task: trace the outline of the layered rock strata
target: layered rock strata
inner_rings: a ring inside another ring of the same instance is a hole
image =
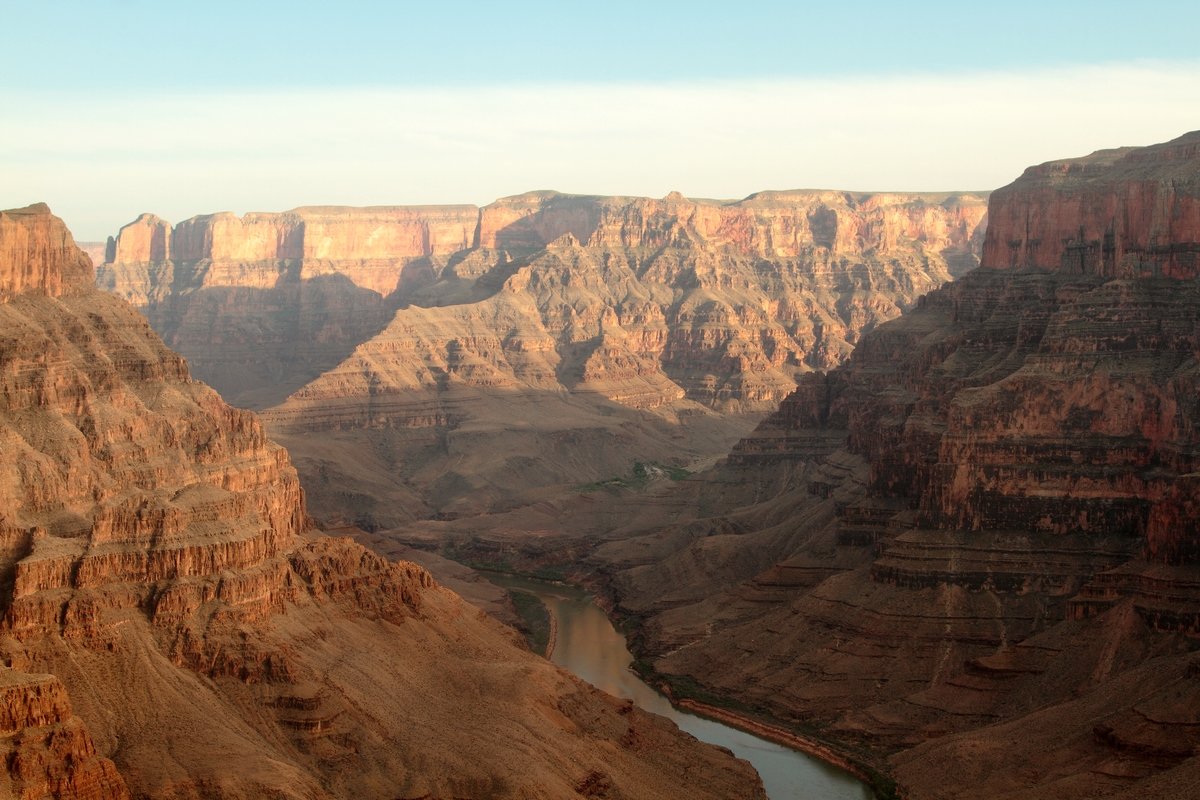
[[[337,209],[305,208],[281,214],[211,215],[172,226],[146,214],[113,239],[98,282],[142,308],[156,329],[234,404],[270,408],[271,432],[293,450],[319,516],[379,529],[418,518],[462,516],[536,502],[555,491],[624,474],[638,461],[683,465],[721,452],[752,423],[734,417],[772,409],[804,373],[840,363],[864,331],[898,314],[921,294],[977,262],[985,210],[982,198],[970,195],[871,195],[831,192],[765,192],[735,203],[690,200],[674,194],[662,199],[585,197],[539,192],[503,199],[486,207]],[[503,453],[505,458],[480,460],[482,452]],[[578,458],[580,447],[600,457]]]
[[[125,782],[110,759],[98,755],[92,738],[82,720],[73,714],[65,688],[53,675],[31,675],[7,668],[0,671],[0,753],[5,753],[7,770],[0,774],[0,790],[4,796],[16,800],[40,800],[45,797],[65,800],[128,800],[130,793]]]
[[[43,206],[0,214],[0,450],[10,466],[0,479],[0,666],[0,790],[18,798],[108,798],[567,797],[599,785],[611,796],[762,797],[761,784],[748,766],[679,732],[674,726],[593,689],[519,647],[515,634],[442,587],[416,564],[388,561],[348,541],[317,536],[310,527],[295,469],[251,413],[227,406],[212,390],[190,377],[184,360],[166,348],[132,307],[93,288],[90,266],[60,222]]]
[[[632,407],[650,407],[687,397],[710,406],[772,407],[793,386],[796,373],[839,363],[862,332],[910,305],[916,296],[977,263],[985,204],[972,195],[868,195],[832,192],[764,192],[737,203],[693,201],[674,194],[663,200],[566,196],[544,192],[503,199],[487,207],[303,208],[281,214],[207,215],[174,226],[145,214],[110,240],[99,283],[143,309],[157,330],[192,362],[198,374],[235,402],[261,407],[276,401],[325,370],[381,329],[398,308],[478,301],[508,287],[533,304],[532,316],[564,370],[559,385],[600,391]],[[438,345],[443,355],[458,336]]]
[[[804,378],[795,392],[694,492],[720,500],[705,507],[716,516],[606,546],[595,555],[603,569],[619,569],[613,583],[622,609],[640,618],[645,643],[662,672],[686,675],[781,717],[821,723],[833,737],[893,754],[895,773],[912,797],[1174,797],[1200,779],[1196,653],[1200,648],[1200,565],[1195,515],[1200,465],[1200,273],[1189,254],[1200,248],[1200,132],[1170,142],[1041,165],[992,195],[982,267],[923,298],[913,311],[865,336],[844,367]],[[774,473],[789,477],[764,497],[760,477]],[[705,551],[723,553],[720,563],[701,559]]]

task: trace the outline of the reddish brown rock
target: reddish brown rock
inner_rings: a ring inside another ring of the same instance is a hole
[[[440,267],[448,255],[472,246],[479,211],[473,206],[412,208],[303,208],[281,214],[253,213],[240,217],[227,213],[195,217],[172,227],[155,216],[143,215],[110,240],[106,262],[97,271],[97,283],[142,308],[157,331],[193,362],[199,376],[218,386],[226,398],[255,408],[270,405],[345,358],[355,345],[378,332],[401,301],[401,295],[433,280],[432,259]]]
[[[916,309],[866,335],[845,365],[822,376],[811,376],[706,480],[691,488],[710,517],[660,525],[632,542],[613,541],[594,555],[605,569],[622,568],[612,584],[623,609],[643,619],[644,642],[664,672],[681,673],[785,718],[826,726],[827,734],[888,753],[909,796],[1090,797],[1108,795],[1173,798],[1200,776],[1193,716],[1196,671],[1190,664],[1200,626],[1200,536],[1195,526],[1200,409],[1200,296],[1189,254],[1199,251],[1200,134],[1189,134],[1171,143],[1043,165],[992,195],[983,267],[922,298]]]
[[[268,407],[272,432],[295,450],[319,515],[377,527],[425,516],[457,516],[517,505],[630,470],[635,462],[687,463],[717,454],[747,424],[737,416],[771,409],[806,372],[840,363],[863,332],[899,313],[920,295],[976,262],[985,210],[981,198],[965,195],[873,195],[832,192],[765,192],[739,202],[567,196],[543,191],[505,199],[483,208],[300,209],[282,214],[201,216],[175,226],[166,261],[131,252],[102,267],[99,283],[142,306],[154,327],[233,403]],[[512,457],[463,469],[455,452],[488,450]],[[565,438],[605,456],[595,459],[550,455]],[[130,226],[131,242],[145,239],[145,220]],[[338,431],[336,448],[309,433]],[[514,433],[513,418],[527,421],[523,436]]]
[[[8,668],[0,668],[0,749],[8,768],[0,774],[0,793],[14,800],[129,800],[130,792],[112,761],[97,754],[92,738],[83,722],[73,714],[65,689],[58,679],[50,675],[30,675]]]
[[[1200,196],[1193,164],[1200,153],[1200,132],[1193,132],[1167,143],[1147,147],[1104,150],[1083,158],[1054,161],[1027,169],[1019,181],[994,193],[989,211],[992,228],[984,244],[984,261],[989,268],[1010,270],[1039,269],[1076,274],[1092,274],[1108,278],[1156,275],[1185,279],[1200,275]]]
[[[4,274],[14,276],[0,304],[0,449],[10,467],[0,474],[0,729],[0,794],[22,798],[220,798],[565,797],[590,775],[603,772],[606,787],[623,796],[764,797],[751,767],[569,676],[517,645],[517,635],[437,584],[416,564],[390,562],[349,541],[326,538],[311,531],[296,473],[285,451],[267,439],[255,415],[229,406],[197,380],[129,305],[91,287],[87,261],[44,206],[1,216],[0,253],[41,257],[35,270],[4,261]]]
[[[153,214],[142,214],[134,221],[122,227],[116,237],[109,237],[107,244],[105,257],[102,263],[113,263],[124,264],[157,262],[170,259],[172,254],[171,238],[172,230],[171,225]]]
[[[0,212],[0,301],[21,292],[36,291],[56,298],[68,291],[84,288],[92,281],[92,268],[87,256],[78,250],[70,233],[60,219],[51,215],[46,204],[37,204],[28,207]]]
[[[504,199],[486,207],[303,208],[281,214],[205,215],[170,227],[146,214],[120,231],[99,274],[99,284],[143,308],[157,331],[189,358],[199,374],[235,402],[261,407],[272,404],[334,365],[386,325],[389,316],[404,305],[441,306],[482,301],[504,286],[530,297],[538,324],[547,328],[557,358],[568,365],[563,385],[570,390],[578,380],[636,408],[672,402],[680,392],[709,406],[769,407],[790,390],[798,373],[840,362],[861,332],[898,313],[920,293],[977,263],[985,205],[970,195],[870,195],[834,192],[761,193],[738,203],[687,200],[675,194],[664,200],[567,196],[543,191]],[[576,361],[591,355],[600,317],[615,313],[634,347],[611,351],[618,385],[609,391]],[[561,283],[564,268],[582,283],[583,292]]]

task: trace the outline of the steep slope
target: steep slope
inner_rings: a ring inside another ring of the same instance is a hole
[[[260,409],[284,399],[290,392],[329,369],[384,326],[399,303],[413,288],[430,282],[447,257],[469,248],[475,236],[478,208],[460,207],[342,209],[314,207],[278,214],[217,214],[194,217],[175,226],[146,213],[109,239],[105,261],[97,271],[97,284],[136,305],[170,346],[188,358],[198,376],[238,405]]]
[[[0,787],[20,798],[122,798],[545,797],[595,796],[762,797],[761,786],[748,766],[679,732],[674,726],[593,689],[517,646],[515,635],[434,582],[424,569],[407,562],[390,563],[350,542],[310,532],[297,475],[283,449],[268,440],[254,415],[231,407],[198,381],[127,303],[93,289],[90,264],[45,205],[0,214],[0,449],[8,466],[0,478],[0,748],[6,760]]]
[[[971,195],[870,195],[832,192],[764,192],[737,203],[688,200],[674,193],[663,200],[566,196],[545,191],[507,198],[486,207],[303,208],[281,214],[207,215],[174,226],[145,214],[110,240],[98,283],[142,308],[158,331],[226,398],[254,407],[270,406],[324,371],[382,328],[397,308],[478,301],[495,294],[508,277],[523,269],[529,278],[517,291],[532,302],[566,370],[561,384],[569,389],[580,382],[619,395],[629,366],[599,380],[596,369],[621,365],[621,356],[645,359],[663,386],[646,397],[622,398],[637,407],[679,399],[677,382],[691,399],[707,404],[771,408],[805,369],[838,364],[863,331],[897,314],[921,293],[976,264],[985,202]],[[633,353],[605,358],[601,319],[631,332]]]
[[[703,515],[608,544],[595,555],[625,612],[640,619],[643,643],[661,672],[686,676],[778,716],[821,724],[833,737],[891,754],[896,775],[914,797],[1181,797],[1200,784],[1200,533],[1196,515],[1200,481],[1200,132],[1170,142],[1041,165],[992,195],[982,268],[924,297],[915,310],[867,335],[843,368],[810,377],[713,473],[689,488]]]
[[[471,515],[534,502],[555,491],[625,473],[638,461],[684,465],[722,452],[754,423],[743,415],[772,409],[804,373],[841,362],[862,333],[910,306],[917,296],[977,262],[984,204],[971,195],[869,195],[840,192],[765,192],[736,203],[688,200],[674,193],[665,199],[578,197],[539,191],[475,207],[342,209],[306,208],[283,214],[213,215],[171,226],[147,214],[113,239],[98,282],[142,307],[157,330],[195,364],[196,371],[236,404],[274,407],[267,419],[273,433],[293,451],[318,514],[378,528],[419,517]],[[605,457],[578,459],[580,448]]]

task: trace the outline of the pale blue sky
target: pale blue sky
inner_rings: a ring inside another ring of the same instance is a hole
[[[730,2],[316,3],[11,2],[0,0],[0,208],[46,200],[84,240],[101,238],[145,210],[173,219],[219,210],[276,210],[313,203],[485,202],[537,187],[579,192],[737,197],[766,188],[989,189],[1010,181],[1028,164],[1109,146],[1151,143],[1200,127],[1200,2],[820,3]]]

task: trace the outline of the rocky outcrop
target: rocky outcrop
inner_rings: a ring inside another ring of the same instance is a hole
[[[989,212],[996,235],[989,235],[985,244],[985,260],[989,268],[1015,270],[1036,269],[1073,274],[1089,274],[1107,278],[1157,276],[1187,279],[1200,275],[1200,236],[1200,206],[1192,164],[1200,153],[1200,133],[1194,132],[1167,143],[1141,148],[1126,148],[1099,151],[1087,157],[1055,161],[1029,168],[1019,181],[993,195]]]
[[[416,564],[388,561],[349,541],[326,538],[311,530],[297,476],[285,451],[267,439],[255,415],[228,406],[186,368],[127,303],[92,288],[86,257],[73,248],[62,224],[42,206],[0,217],[19,231],[0,227],[0,253],[35,254],[36,269],[5,262],[8,286],[0,306],[0,449],[10,467],[0,478],[0,730],[0,792],[19,798],[114,798],[563,797],[593,774],[620,796],[763,797],[761,786],[748,765],[566,675],[518,645],[517,636],[436,583]]]
[[[141,308],[164,339],[191,360],[200,377],[215,385],[227,399],[255,408],[270,405],[340,361],[357,345],[381,329],[406,293],[433,280],[433,260],[442,266],[447,255],[467,249],[475,237],[478,209],[468,206],[416,208],[303,208],[281,214],[218,214],[195,217],[173,227],[156,216],[144,214],[109,240],[105,262],[97,271],[97,283]]]
[[[39,800],[44,797],[59,800],[128,800],[130,794],[125,782],[110,759],[98,755],[92,738],[83,722],[73,714],[66,690],[58,679],[50,675],[30,675],[8,668],[0,668],[0,749],[8,769],[0,775],[0,791],[13,800]]]
[[[73,238],[62,221],[50,214],[46,204],[38,204],[0,212],[0,301],[19,293],[34,291],[56,297],[74,289],[85,288],[92,278],[92,267],[87,257],[75,245]]]
[[[1165,144],[1043,164],[992,195],[983,267],[922,298],[916,309],[866,335],[845,365],[824,375],[812,375],[694,491],[715,516],[606,546],[595,554],[602,569],[620,568],[613,584],[622,608],[642,619],[643,640],[663,672],[684,674],[779,716],[823,724],[828,734],[887,752],[913,798],[974,793],[1015,798],[1128,792],[1128,796],[1171,797],[1200,772],[1191,702],[1196,678],[1188,660],[1200,633],[1200,564],[1194,520],[1200,447],[1200,296],[1190,254],[1200,248],[1200,133]],[[762,475],[788,474],[785,483],[764,494]],[[629,555],[651,547],[658,551],[654,561],[629,564]],[[721,561],[699,560],[705,551],[722,552]],[[715,536],[735,524],[737,537]],[[769,547],[771,566],[758,567]]]
[[[319,516],[379,528],[422,517],[472,514],[520,505],[546,493],[623,474],[637,462],[686,463],[718,453],[746,424],[727,417],[771,409],[806,372],[839,364],[862,334],[977,260],[984,210],[981,198],[964,195],[871,195],[831,192],[762,193],[739,202],[567,196],[544,191],[503,199],[484,208],[302,209],[284,213],[195,217],[170,229],[147,215],[121,231],[99,283],[142,307],[154,327],[192,362],[197,372],[237,404],[268,407],[271,430],[295,452]],[[460,470],[458,454],[490,450],[510,457]],[[605,456],[592,460],[555,452],[566,438]],[[337,447],[309,435],[336,431]],[[379,468],[363,476],[361,465],[377,459]],[[510,421],[526,421],[519,436]]]
[[[634,408],[673,403],[683,396],[711,407],[767,408],[778,402],[804,370],[838,364],[862,332],[899,313],[920,294],[977,263],[984,212],[983,200],[969,195],[869,195],[832,192],[764,192],[737,203],[694,201],[674,194],[662,200],[567,196],[544,191],[503,199],[487,207],[303,208],[280,214],[206,215],[171,226],[145,214],[111,240],[98,283],[144,309],[156,330],[191,360],[198,374],[235,402],[264,407],[314,378],[382,329],[393,312],[409,304],[425,307],[477,302],[507,288],[533,304],[530,316],[549,338],[555,361],[564,363],[563,388],[599,391]],[[622,333],[631,339],[620,347],[612,342]]]

